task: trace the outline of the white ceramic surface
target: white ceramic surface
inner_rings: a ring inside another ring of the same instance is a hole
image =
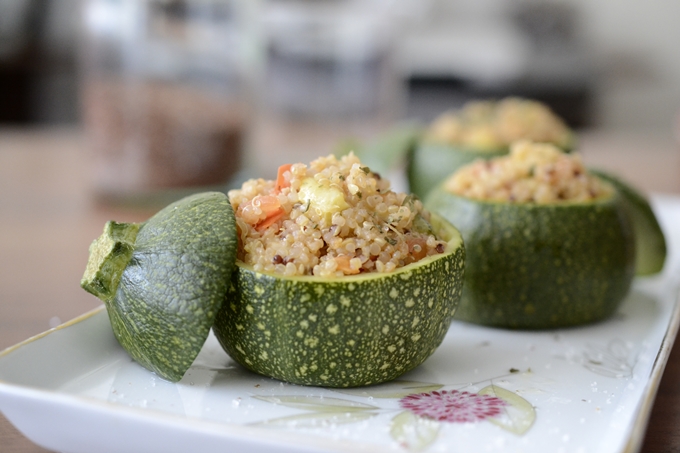
[[[606,322],[581,328],[539,332],[515,332],[454,322],[442,346],[424,364],[395,382],[377,387],[337,390],[295,386],[248,373],[230,360],[211,336],[184,380],[174,385],[135,364],[116,342],[102,308],[0,353],[0,409],[13,424],[33,441],[49,449],[66,453],[123,452],[310,452],[485,452],[633,452],[638,450],[660,378],[680,323],[680,310],[677,303],[680,263],[680,198],[654,197],[653,201],[669,241],[669,256],[663,274],[638,280],[618,313]]]

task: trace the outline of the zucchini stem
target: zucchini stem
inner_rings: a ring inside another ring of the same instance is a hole
[[[139,223],[118,223],[110,220],[105,226],[102,235],[92,243],[89,249],[89,259],[81,283],[81,287],[105,302],[112,299],[116,293],[122,274],[130,261],[135,247],[136,238],[140,227]]]

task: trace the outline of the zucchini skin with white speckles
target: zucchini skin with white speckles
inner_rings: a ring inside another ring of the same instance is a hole
[[[387,274],[369,274],[332,279],[309,277],[287,278],[275,275],[258,273],[238,262],[227,297],[217,316],[213,329],[222,346],[233,359],[254,372],[296,384],[332,387],[349,387],[374,384],[391,380],[416,367],[432,354],[444,338],[461,295],[465,250],[459,234],[452,226],[433,218],[433,225],[446,225],[449,237],[446,251]]]
[[[124,267],[116,292],[104,300],[115,337],[132,358],[146,368],[171,381],[179,381],[193,362],[205,342],[227,289],[228,281],[234,266],[237,244],[235,219],[232,206],[224,193],[208,192],[187,197],[166,207],[140,226],[129,262],[122,263]]]
[[[612,315],[629,290],[634,273],[635,253],[631,225],[618,194],[609,199],[585,203],[571,203],[547,205],[501,203],[474,200],[454,195],[439,187],[432,191],[425,204],[427,208],[445,217],[459,229],[465,241],[467,252],[464,288],[456,319],[491,326],[521,329],[540,329],[565,327],[596,322]]]

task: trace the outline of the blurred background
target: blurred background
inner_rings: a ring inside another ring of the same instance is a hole
[[[355,10],[354,30],[346,30],[347,52],[370,52],[369,47],[393,47],[399,61],[393,69],[406,90],[406,106],[397,116],[426,119],[470,96],[522,94],[546,100],[573,124],[582,127],[633,128],[666,128],[680,105],[680,32],[675,19],[680,16],[680,3],[660,0],[650,2],[590,0],[370,0]],[[82,119],[78,62],[83,40],[102,31],[89,29],[106,25],[83,22],[83,8],[108,7],[113,15],[118,8],[124,9],[125,1],[91,0],[0,0],[0,121],[5,124],[76,123]],[[284,77],[292,75],[283,68],[285,32],[291,35],[307,25],[294,16],[299,9],[353,2],[337,0],[271,0],[261,2],[259,17],[269,25],[262,33],[271,52],[269,62],[284,73],[279,85],[289,83],[292,96],[295,82]],[[163,0],[149,2],[181,15],[181,5],[230,2]],[[356,24],[361,15],[372,24]],[[337,15],[333,19],[339,28],[343,19]],[[310,35],[298,39],[311,41]]]
[[[642,130],[673,134],[680,102],[679,1],[542,0],[150,0],[143,2],[119,0],[0,0],[0,127],[67,126],[83,128],[98,160],[96,173],[100,191],[114,193],[124,186],[209,185],[220,182],[246,164],[271,174],[278,164],[329,153],[336,142],[348,137],[366,139],[403,120],[426,123],[446,109],[456,108],[469,99],[518,95],[542,100],[578,130]]]

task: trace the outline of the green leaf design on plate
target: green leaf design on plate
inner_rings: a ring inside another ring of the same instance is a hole
[[[526,400],[515,393],[495,385],[491,385],[482,389],[477,393],[480,395],[490,395],[504,400],[508,405],[503,408],[503,415],[496,417],[487,419],[487,420],[508,431],[521,436],[529,430],[535,421],[536,415],[534,407]]]
[[[264,401],[293,408],[328,413],[333,412],[337,413],[346,412],[353,412],[377,410],[376,406],[344,399],[330,397],[310,396],[284,395],[275,395],[271,396],[254,396],[254,398]]]
[[[391,437],[407,450],[415,452],[422,451],[429,447],[437,438],[441,426],[438,421],[416,415],[408,411],[403,411],[396,415],[391,421],[390,432]]]
[[[306,413],[283,417],[267,420],[252,424],[255,426],[293,428],[315,428],[354,423],[364,421],[379,414],[376,412],[361,410],[363,411],[343,412],[318,412]]]
[[[444,385],[440,384],[405,380],[395,380],[382,384],[373,386],[341,389],[335,389],[335,391],[355,396],[378,398],[395,398],[399,399],[412,394],[425,393],[441,389]]]

